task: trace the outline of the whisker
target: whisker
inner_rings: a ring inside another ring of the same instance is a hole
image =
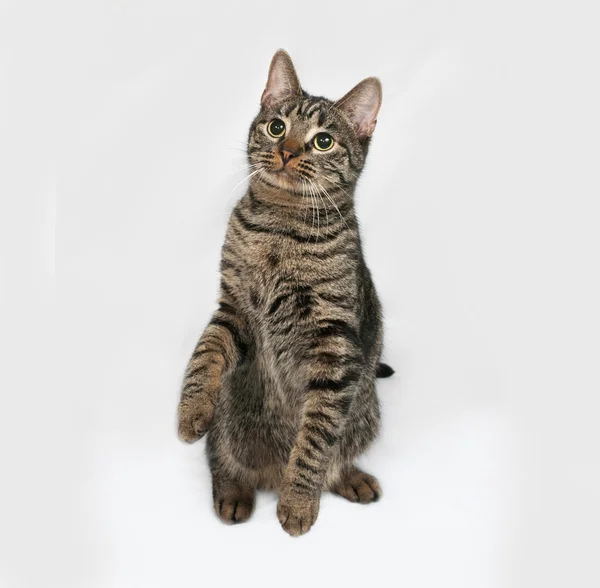
[[[310,233],[308,239],[307,238],[307,243],[309,242],[313,232],[315,223],[315,214],[314,199],[312,191],[310,185],[309,186],[309,190],[311,199],[312,217],[312,224]]]
[[[326,217],[326,224],[328,232],[330,231],[329,226],[328,212],[327,207],[320,192],[316,192],[318,195],[325,211]],[[310,180],[311,184],[313,184],[316,188],[320,190],[322,188],[321,187],[316,181]]]
[[[316,183],[319,187],[327,197],[336,209],[337,210],[341,220],[342,220],[348,229],[350,228],[348,224],[342,214],[337,205],[333,199],[329,194],[325,188],[319,183]]]
[[[250,164],[246,163],[245,165],[237,167],[232,171],[232,175],[244,170],[252,169],[262,165],[262,163],[256,163]]]
[[[320,229],[320,208],[318,198],[318,194],[315,189],[315,200],[317,207],[316,211],[317,215],[317,234],[316,241],[314,242],[318,242]]]
[[[237,188],[244,182],[263,170],[262,166],[260,168],[255,170],[241,180],[232,190],[230,194],[230,196],[234,193]]]
[[[305,213],[303,222],[305,225],[308,211],[308,201],[306,198],[306,186],[307,182],[304,178],[300,178],[302,179],[302,181],[303,199],[305,203]]]

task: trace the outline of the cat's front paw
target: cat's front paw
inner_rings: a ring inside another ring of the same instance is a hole
[[[277,507],[277,516],[284,530],[290,535],[296,537],[304,534],[308,532],[315,522],[318,516],[320,500],[320,493],[310,494],[296,492],[294,488],[289,489],[285,488],[281,493]]]
[[[181,440],[187,443],[192,443],[202,438],[208,430],[212,422],[214,414],[215,403],[214,399],[217,395],[206,393],[201,393],[190,399],[182,399],[179,406],[178,415],[178,435]]]

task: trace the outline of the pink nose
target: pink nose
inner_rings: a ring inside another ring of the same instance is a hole
[[[295,157],[298,157],[302,153],[303,149],[303,144],[299,140],[292,138],[286,138],[283,142],[279,147],[279,152],[282,159],[283,166],[287,165],[288,162]]]
[[[300,154],[295,151],[285,149],[280,151],[284,167],[292,158],[299,156],[298,155]]]

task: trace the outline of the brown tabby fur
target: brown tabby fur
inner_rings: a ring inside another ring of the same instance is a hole
[[[317,518],[321,492],[328,489],[354,502],[369,503],[382,495],[378,480],[354,467],[354,459],[365,450],[378,434],[380,415],[375,386],[376,375],[389,376],[394,370],[379,363],[382,345],[382,327],[379,301],[363,256],[352,194],[364,163],[381,98],[380,81],[370,77],[336,103],[306,94],[301,88],[291,61],[286,52],[280,51],[274,56],[260,111],[249,130],[248,157],[253,172],[248,190],[232,212],[222,252],[220,305],[198,343],[187,368],[179,408],[179,437],[192,443],[207,433],[207,452],[213,479],[214,507],[219,517],[227,523],[246,521],[253,510],[255,489],[274,489],[280,492],[277,514],[284,529],[294,537],[308,531]],[[321,152],[315,149],[312,138],[324,130],[335,139],[334,149]],[[275,118],[285,121],[286,134],[278,140],[269,135],[265,127]]]

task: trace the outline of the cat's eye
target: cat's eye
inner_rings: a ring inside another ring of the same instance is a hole
[[[334,145],[334,141],[332,137],[326,133],[322,132],[317,134],[314,138],[314,145],[317,150],[323,151],[327,151],[331,149]]]
[[[286,129],[285,124],[282,120],[278,119],[273,119],[267,126],[268,133],[273,137],[278,138],[284,135]]]

